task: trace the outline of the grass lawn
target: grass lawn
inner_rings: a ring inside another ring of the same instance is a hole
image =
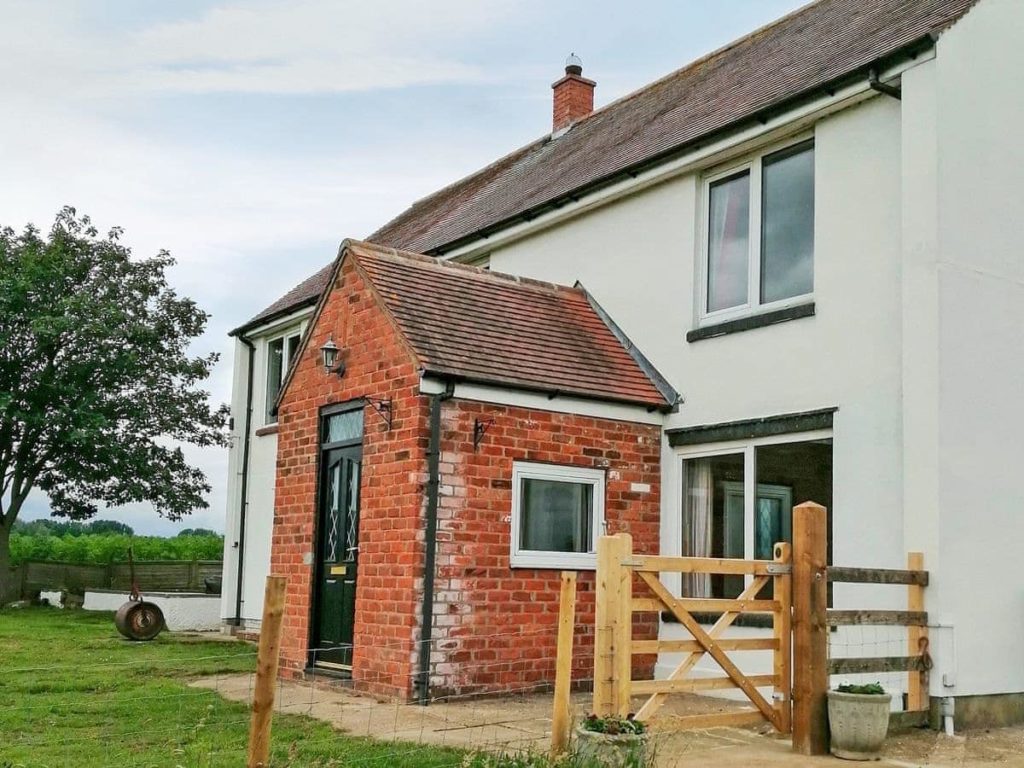
[[[166,634],[147,644],[123,641],[114,629],[112,614],[35,608],[0,611],[0,768],[171,766],[228,768],[245,764],[249,717],[246,705],[225,701],[214,692],[187,687],[189,678],[252,671],[255,667],[255,647],[242,643],[179,639]],[[373,741],[341,734],[323,723],[303,716],[274,714],[272,766],[373,766],[377,768],[436,768],[461,765],[466,755],[455,750]]]

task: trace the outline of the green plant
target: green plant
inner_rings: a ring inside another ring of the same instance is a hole
[[[646,732],[646,725],[642,722],[635,719],[632,713],[623,718],[616,716],[599,717],[595,714],[591,714],[582,721],[581,726],[583,730],[610,735],[639,735]]]
[[[878,682],[860,685],[848,683],[840,684],[836,689],[837,692],[844,693],[871,695],[884,695],[885,692],[882,686]]]

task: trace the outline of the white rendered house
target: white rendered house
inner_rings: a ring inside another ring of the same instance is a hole
[[[1015,567],[1024,538],[1024,490],[1018,483],[1024,452],[1020,384],[1024,379],[1024,185],[1024,151],[1019,128],[1024,122],[1024,3],[1012,0],[821,0],[611,105],[590,113],[594,87],[573,61],[555,88],[555,131],[415,205],[367,240],[559,284],[582,283],[683,399],[676,412],[662,415],[661,550],[667,554],[761,557],[768,542],[788,534],[787,510],[809,499],[829,507],[833,563],[902,568],[908,550],[921,550],[931,575],[926,604],[932,624],[932,697],[958,697],[958,713],[969,722],[975,702],[997,706],[1007,719],[1024,711],[1024,586]],[[273,524],[275,443],[273,403],[289,360],[328,276],[327,267],[235,331],[234,422],[222,616],[242,626],[259,620]],[[871,588],[838,585],[832,598],[837,607],[864,601]],[[723,596],[736,586],[724,581],[685,587]],[[889,643],[880,638],[849,638],[850,644]]]

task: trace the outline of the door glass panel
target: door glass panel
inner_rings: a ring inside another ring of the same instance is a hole
[[[326,442],[330,443],[359,440],[362,436],[363,430],[363,409],[358,409],[332,415],[327,418]]]
[[[792,489],[782,486],[771,486],[759,484],[755,515],[755,559],[769,560],[774,558],[774,544],[784,541],[788,542],[792,540],[791,529]]]
[[[684,474],[683,503],[683,531],[682,552],[684,556],[744,558],[744,454],[736,454],[684,460],[683,464]],[[742,577],[702,574],[688,574],[683,578],[683,594],[692,597],[736,597],[742,589]]]
[[[332,563],[339,561],[340,523],[340,512],[339,495],[341,491],[341,463],[337,462],[329,468],[327,499],[327,542],[325,560]]]
[[[347,512],[346,517],[347,524],[346,539],[346,560],[355,560],[358,549],[359,501],[360,463],[353,461],[347,461],[348,470]]]

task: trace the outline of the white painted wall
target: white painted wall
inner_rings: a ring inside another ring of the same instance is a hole
[[[313,310],[308,309],[251,333],[255,346],[250,450],[243,566],[241,618],[245,623],[261,621],[266,576],[269,572],[272,536],[277,445],[277,434],[256,434],[267,425],[266,413],[268,340],[275,338],[287,329],[296,329],[309,318]],[[221,618],[228,621],[235,618],[239,540],[243,438],[245,424],[248,348],[236,338],[235,349],[233,392],[231,406],[235,424],[229,456],[229,476],[222,593],[220,609]]]
[[[146,592],[143,599],[156,604],[164,615],[165,623],[169,631],[210,631],[219,629],[221,625],[219,613],[219,600],[216,596],[197,593]],[[130,598],[127,593],[104,591],[85,591],[83,609],[91,611],[116,611]]]
[[[1024,691],[1024,584],[1018,566],[1024,541],[1024,492],[1020,480],[1024,457],[1022,386],[1024,382],[1024,149],[1019,128],[1024,122],[1024,4],[1014,0],[982,0],[962,21],[939,39],[934,75],[937,109],[937,197],[938,408],[939,546],[934,613],[946,623],[953,623],[955,685],[944,690],[956,694]]]

